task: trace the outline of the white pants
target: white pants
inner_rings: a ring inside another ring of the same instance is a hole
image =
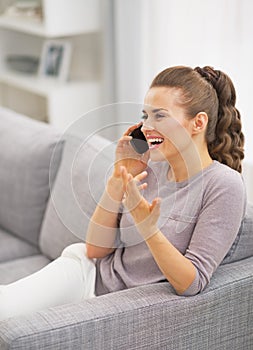
[[[0,285],[0,320],[29,313],[50,307],[74,302],[78,302],[84,299],[94,297],[96,268],[95,267],[95,260],[88,259],[86,255],[86,247],[84,243],[77,243],[69,246],[64,249],[60,257],[55,260],[37,272],[29,276],[7,285]]]

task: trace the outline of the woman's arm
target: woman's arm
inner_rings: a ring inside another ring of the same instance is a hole
[[[155,234],[146,239],[146,243],[148,246],[158,266],[163,274],[170,283],[174,288],[178,294],[183,294],[189,287],[195,279],[196,273],[196,269],[190,260],[184,257],[168,240],[159,229]]]
[[[109,179],[104,193],[91,218],[88,228],[86,241],[87,253],[88,258],[101,258],[112,253],[115,250],[114,245],[116,237],[118,225],[118,215],[124,194],[124,186],[121,177],[114,175],[109,178]],[[147,173],[145,171],[140,174],[136,175],[134,179],[137,183],[141,181],[146,177]],[[146,183],[137,186],[138,191],[146,187]]]
[[[124,193],[122,177],[121,176],[121,167],[124,166],[127,170],[130,173],[139,181],[143,179],[142,171],[146,168],[149,157],[149,152],[147,152],[143,155],[137,154],[129,143],[132,137],[128,134],[140,124],[131,126],[124,134],[117,144],[115,161],[113,174],[109,179],[101,199],[96,208],[94,213],[91,217],[86,236],[87,257],[92,258],[102,258],[110,254],[115,250],[114,245],[116,237],[118,222],[118,215]]]
[[[116,249],[112,246],[114,246],[117,230],[117,222],[118,214],[123,195],[122,180],[114,176],[112,176],[108,181],[106,188],[99,203],[96,208],[94,213],[91,218],[88,228],[86,240],[87,254],[88,258],[101,258],[112,253]]]

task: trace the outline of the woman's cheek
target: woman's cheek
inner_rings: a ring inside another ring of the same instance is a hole
[[[165,137],[171,144],[171,145],[179,151],[183,151],[187,146],[188,148],[190,141],[191,143],[191,138],[189,133],[186,128],[177,121],[173,120],[168,123],[168,124],[163,126],[163,129],[160,130],[156,129],[161,133],[165,136]]]

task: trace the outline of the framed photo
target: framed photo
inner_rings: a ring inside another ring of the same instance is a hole
[[[47,78],[52,78],[61,81],[65,81],[68,79],[70,62],[71,58],[71,46],[70,42],[57,40],[57,41],[53,40],[49,40],[44,43],[41,56],[39,68],[39,76]]]

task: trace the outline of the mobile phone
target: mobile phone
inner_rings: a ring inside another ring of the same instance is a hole
[[[139,126],[139,127],[133,130],[130,134],[131,137],[132,135],[132,141],[131,139],[130,143],[134,149],[137,153],[142,154],[146,152],[149,148],[149,146],[145,137],[141,130],[142,125]]]

